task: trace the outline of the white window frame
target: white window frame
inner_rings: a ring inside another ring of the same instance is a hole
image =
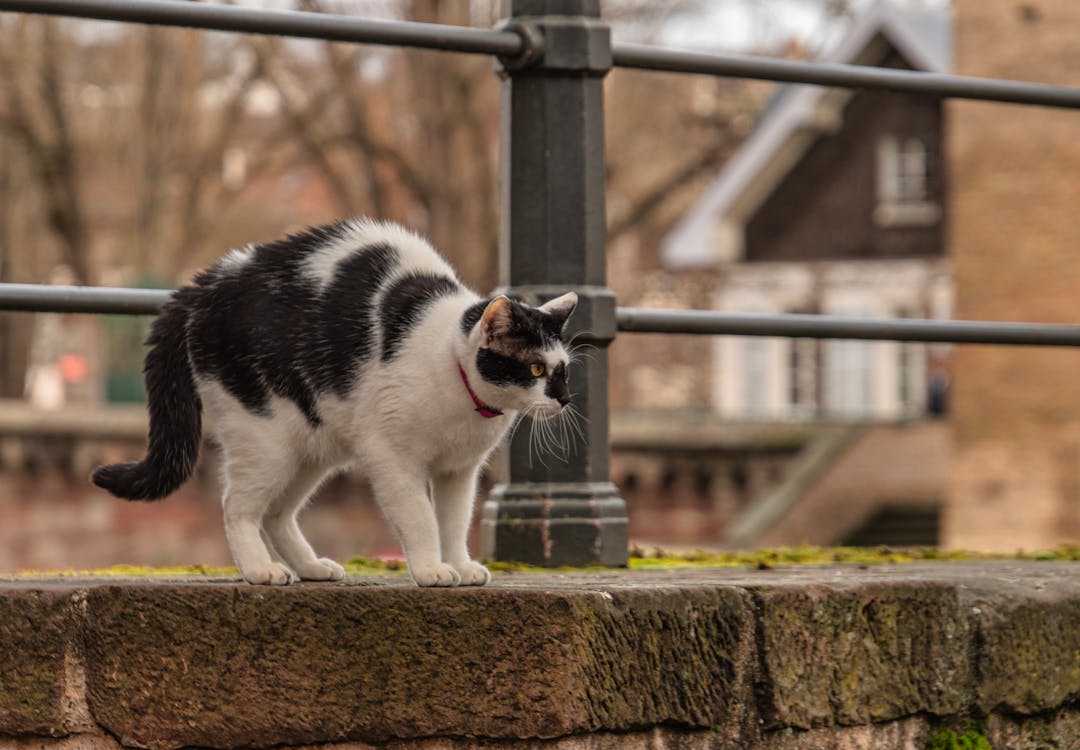
[[[877,225],[890,227],[903,226],[926,226],[938,223],[941,218],[941,207],[929,198],[930,153],[926,143],[921,138],[910,136],[902,138],[893,134],[880,137],[877,144],[877,202],[873,217]]]
[[[788,340],[788,346],[786,367],[787,373],[787,397],[786,404],[790,417],[796,419],[811,419],[818,416],[820,406],[818,392],[820,352],[820,341],[810,338],[793,338]]]

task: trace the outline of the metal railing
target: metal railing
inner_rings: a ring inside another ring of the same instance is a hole
[[[363,20],[343,15],[260,9],[165,0],[2,0],[0,10],[135,23],[346,42],[389,45],[510,57],[541,58],[545,49],[543,36],[530,36],[519,30],[491,30],[425,23]],[[1080,90],[1050,85],[842,64],[790,61],[756,56],[706,53],[619,42],[611,44],[612,62],[615,67],[869,89],[1054,107],[1080,108]]]
[[[787,61],[750,56],[709,54],[610,41],[610,28],[600,20],[600,0],[510,0],[504,25],[492,30],[408,22],[362,20],[342,15],[260,9],[167,0],[0,0],[0,10],[222,31],[411,47],[496,56],[501,64],[505,95],[501,129],[503,139],[501,251],[506,285],[541,299],[572,287],[581,301],[571,324],[602,351],[618,332],[717,334],[1052,346],[1080,346],[1080,326],[967,321],[887,320],[809,315],[748,315],[699,310],[648,310],[616,307],[604,275],[603,99],[602,78],[612,67],[747,78],[1063,108],[1080,108],[1080,90],[1051,85],[850,65]],[[584,449],[564,464],[540,467],[527,460],[524,436],[509,443],[507,475],[485,507],[482,537],[486,556],[547,564],[624,563],[626,558],[626,508],[608,477],[607,357],[588,357],[575,377],[575,399],[589,418]],[[154,314],[167,299],[169,291],[0,284],[0,311]]]
[[[694,310],[617,307],[615,311],[616,327],[621,332],[703,335],[742,335],[799,338],[817,338],[1037,346],[1080,346],[1080,325],[1045,324],[921,319],[908,318],[884,319],[808,314],[755,314]],[[172,290],[26,284],[0,284],[0,310],[8,311],[107,314],[156,315],[170,297]]]

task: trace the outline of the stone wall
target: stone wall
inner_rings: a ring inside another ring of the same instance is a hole
[[[955,273],[957,318],[1072,323],[1080,321],[1077,289],[1080,278],[1077,209],[1080,204],[1080,116],[1074,111],[984,103],[953,101],[948,104],[951,199],[950,245]],[[945,520],[945,544],[962,548],[1000,549],[1037,548],[1080,536],[1080,352],[1074,350],[968,346],[955,348],[952,423],[955,441],[949,504]],[[1080,25],[1080,4],[1072,0],[956,0],[956,73],[1073,85],[1080,83],[1080,55],[1076,55],[1076,30]]]
[[[484,589],[416,589],[402,576],[263,589],[228,580],[9,578],[0,583],[0,748],[270,748],[341,743],[342,747],[428,750],[458,748],[709,748],[713,750],[922,750],[941,731],[982,733],[998,750],[1077,746],[1080,739],[1080,566],[1074,563],[1001,561],[890,566],[499,575]]]

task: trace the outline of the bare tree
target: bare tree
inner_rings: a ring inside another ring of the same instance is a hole
[[[277,130],[259,134],[246,127],[246,104],[253,86],[262,78],[263,70],[247,52],[246,41],[234,41],[222,52],[230,66],[218,71],[208,62],[207,35],[189,30],[149,28],[140,29],[136,43],[139,78],[135,85],[139,115],[130,138],[138,144],[137,167],[134,178],[137,209],[133,224],[133,258],[138,268],[162,279],[173,279],[206,238],[213,223],[237,196],[224,182],[223,165],[232,143],[243,138],[252,152],[277,140]],[[255,169],[270,167],[273,160],[257,161]],[[255,173],[248,167],[244,179],[251,179]],[[213,213],[206,210],[211,202],[216,206]]]
[[[0,80],[0,94],[3,98],[0,127],[23,148],[28,157],[44,199],[49,228],[58,240],[63,258],[79,282],[84,284],[90,279],[85,213],[79,182],[80,174],[76,142],[63,85],[63,67],[69,56],[69,47],[52,19],[20,19],[6,29],[5,44],[0,45],[0,67],[9,72]]]
[[[285,43],[270,39],[253,42],[261,66],[279,94],[284,118],[305,160],[314,165],[342,212],[370,214],[401,221],[424,232],[452,259],[465,280],[483,290],[494,286],[498,212],[496,194],[497,84],[487,60],[429,52],[376,50],[326,43],[317,62],[290,54]],[[405,4],[405,15],[415,20],[466,25],[471,18],[468,0],[412,0]],[[324,10],[319,0],[301,0],[299,7],[311,11]],[[381,72],[371,74],[365,64],[374,62]]]
[[[365,214],[398,220],[429,235],[473,286],[484,291],[496,285],[498,83],[487,57],[327,43],[302,48],[279,39],[211,36],[190,30],[126,27],[117,35],[74,38],[72,24],[19,15],[0,27],[0,147],[19,156],[0,168],[0,181],[17,179],[24,206],[16,223],[26,224],[34,248],[19,263],[22,280],[44,280],[55,262],[67,264],[79,282],[100,282],[106,269],[124,266],[169,283],[221,253],[228,244],[271,237],[283,229],[336,216]],[[740,138],[745,103],[739,88],[700,79],[616,71],[607,80],[608,205],[611,240],[635,235],[647,247],[688,201],[690,193]],[[420,21],[461,25],[490,22],[493,14],[470,0],[402,0],[401,15]],[[671,0],[663,3],[611,4],[613,23],[644,21],[646,26],[695,4],[698,0]],[[0,277],[11,279],[13,246],[0,216]],[[252,98],[271,92],[274,104],[253,115]],[[242,179],[230,179],[223,167],[239,153]],[[318,12],[328,0],[295,0],[300,8]]]

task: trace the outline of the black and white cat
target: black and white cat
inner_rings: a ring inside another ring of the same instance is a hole
[[[569,402],[568,352],[560,336],[578,298],[570,292],[535,308],[505,296],[483,299],[460,283],[450,265],[424,240],[399,226],[362,219],[311,229],[276,242],[234,250],[175,293],[153,325],[144,370],[150,413],[149,449],[143,462],[100,467],[92,482],[125,499],[157,500],[177,489],[191,474],[200,443],[203,404],[211,415],[224,458],[224,524],[231,552],[242,576],[253,584],[285,584],[295,580],[341,580],[343,566],[315,554],[296,523],[299,511],[325,477],[350,467],[369,478],[378,504],[401,541],[413,579],[421,586],[485,585],[490,571],[470,558],[466,544],[479,471],[519,412],[543,419],[559,415]],[[263,531],[284,564],[274,561],[259,532]]]

